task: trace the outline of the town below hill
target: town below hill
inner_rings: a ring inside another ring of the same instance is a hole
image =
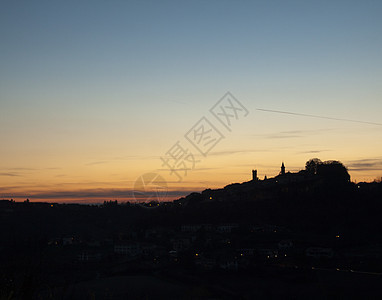
[[[255,169],[251,181],[229,185],[221,189],[208,189],[171,202],[153,202],[142,204],[105,201],[103,205],[89,205],[0,201],[0,266],[0,299],[121,299],[164,298],[170,293],[175,298],[186,299],[240,299],[284,297],[319,299],[330,297],[362,297],[381,296],[380,281],[382,274],[382,218],[382,182],[353,184],[345,167],[338,161],[322,162],[316,158],[306,162],[305,170],[295,173],[288,173],[283,163],[279,175],[273,178],[259,179]]]

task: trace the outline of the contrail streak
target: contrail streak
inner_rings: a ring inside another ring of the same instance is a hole
[[[299,116],[310,117],[316,118],[333,120],[340,121],[350,122],[357,123],[361,123],[365,124],[382,126],[382,124],[380,123],[371,122],[356,120],[339,118],[322,116],[316,115],[307,114],[290,112],[274,110],[264,109],[257,108],[256,110],[267,112],[277,113],[293,115]]]

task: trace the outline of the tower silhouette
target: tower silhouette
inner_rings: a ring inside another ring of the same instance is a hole
[[[282,162],[280,175],[284,175],[285,173],[285,167],[284,162]]]
[[[257,170],[252,170],[252,181],[257,181],[258,179],[257,174]]]

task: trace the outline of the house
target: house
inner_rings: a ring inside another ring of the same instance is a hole
[[[233,229],[235,229],[239,227],[239,225],[234,223],[235,224],[222,224],[217,226],[217,231],[221,233],[231,233]]]
[[[311,247],[306,249],[306,256],[316,258],[332,258],[334,255],[333,249],[329,248],[315,247]]]
[[[204,230],[207,232],[214,232],[216,229],[215,225],[211,224],[204,224],[202,225]]]
[[[176,238],[171,240],[172,244],[172,248],[176,251],[183,251],[189,249],[191,243],[190,239],[186,238]]]
[[[289,240],[283,240],[279,242],[278,245],[279,250],[287,250],[292,248],[293,246],[293,242]]]
[[[142,250],[139,244],[137,243],[127,243],[123,244],[118,244],[114,245],[114,253],[122,255],[136,256],[142,253]]]
[[[212,258],[201,257],[197,259],[196,258],[195,264],[202,269],[207,270],[211,270],[215,268],[217,264],[216,259]]]
[[[144,243],[140,246],[142,254],[146,255],[151,255],[158,254],[160,252],[157,245],[155,244],[148,243]]]
[[[62,240],[62,244],[63,246],[72,245],[74,240],[74,238],[72,237],[63,237]]]
[[[101,254],[99,253],[93,253],[83,252],[77,256],[78,261],[83,262],[91,262],[100,261],[101,259]]]
[[[238,270],[238,264],[237,260],[232,259],[229,259],[222,261],[219,265],[221,269],[225,270],[236,271]]]
[[[255,252],[255,249],[253,248],[239,248],[241,249],[236,249],[236,250],[240,255],[241,256],[253,256]]]
[[[86,245],[90,247],[99,247],[101,246],[101,242],[97,240],[90,240],[86,242]]]
[[[188,224],[186,225],[182,225],[181,227],[181,231],[184,232],[196,232],[201,229],[202,225],[198,224]]]
[[[60,246],[62,244],[62,240],[59,238],[51,238],[50,240],[49,238],[48,245],[51,246]]]
[[[258,254],[267,258],[277,258],[278,256],[278,251],[277,249],[269,248],[260,248],[258,249],[257,250]]]

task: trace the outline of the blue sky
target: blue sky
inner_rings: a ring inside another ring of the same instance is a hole
[[[252,113],[240,124],[220,150],[245,150],[270,147],[274,150],[275,165],[270,165],[271,158],[253,155],[253,160],[271,172],[281,159],[290,159],[293,166],[302,166],[309,155],[296,157],[282,149],[293,146],[307,152],[328,149],[327,158],[343,160],[349,162],[370,159],[379,161],[380,127],[280,115],[256,111],[257,107],[381,123],[382,35],[382,2],[377,1],[66,1],[2,1],[0,12],[0,138],[7,147],[0,152],[4,159],[0,166],[6,174],[11,169],[23,166],[62,169],[59,174],[43,173],[23,174],[21,178],[5,178],[6,186],[39,186],[46,177],[63,176],[70,178],[73,173],[84,174],[75,182],[105,182],[104,177],[87,179],[85,164],[125,156],[159,157],[196,122],[227,91],[231,91]],[[128,163],[130,171],[111,165],[99,173],[119,174],[113,185],[126,185],[123,180],[133,181],[134,176],[147,168],[139,169],[140,162]],[[258,137],[277,136],[281,133],[284,137],[269,144]],[[253,162],[243,156],[236,159],[244,164]],[[213,184],[222,185],[227,181],[226,177]],[[239,181],[241,172],[237,171],[233,177]],[[304,135],[287,134],[305,130]],[[203,173],[207,181],[214,175]],[[354,173],[358,178],[370,177]],[[215,163],[212,158],[206,165]],[[318,133],[314,140],[312,132]]]

